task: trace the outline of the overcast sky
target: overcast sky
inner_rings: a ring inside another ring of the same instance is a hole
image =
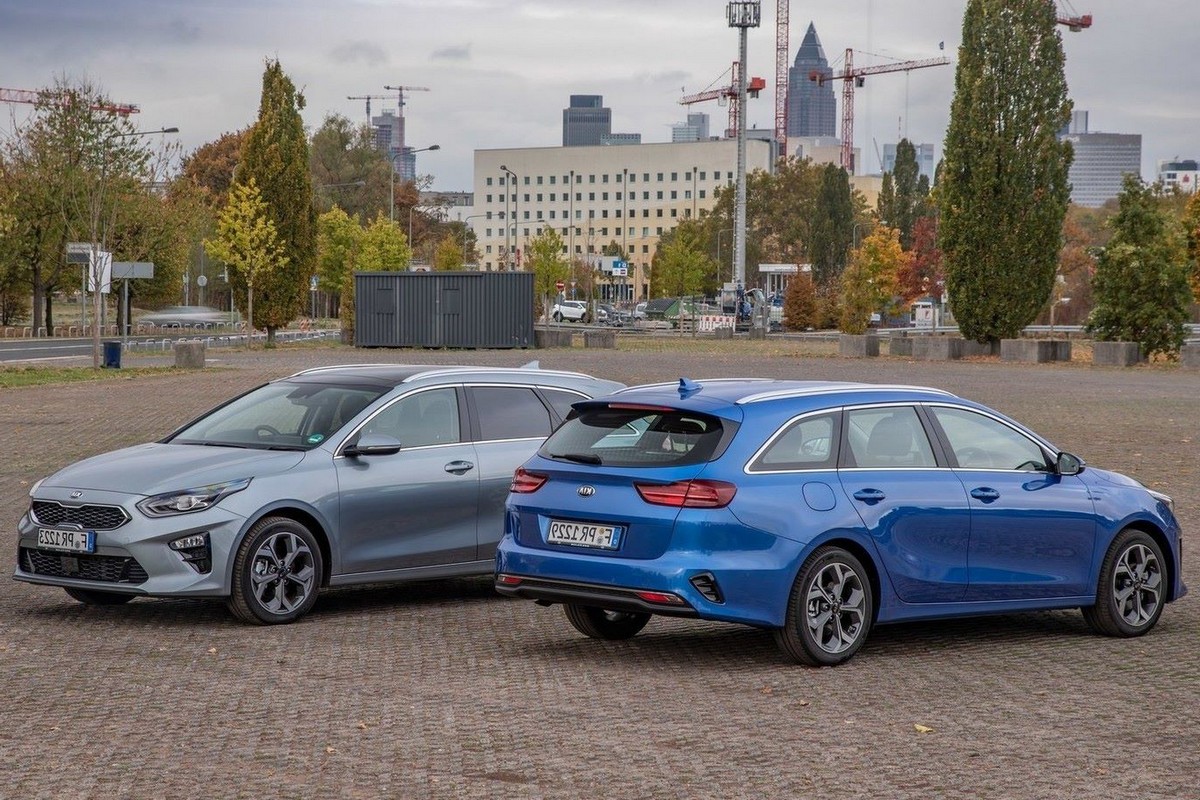
[[[56,76],[91,79],[115,100],[140,105],[139,128],[180,127],[179,140],[187,151],[256,119],[264,58],[275,56],[307,97],[306,124],[315,129],[330,112],[365,121],[364,104],[347,95],[385,94],[384,85],[424,86],[432,91],[411,93],[406,109],[409,146],[438,144],[442,150],[418,155],[418,172],[432,174],[437,190],[471,189],[474,149],[561,145],[561,112],[572,93],[601,94],[612,111],[614,132],[641,132],[644,142],[670,141],[670,125],[683,120],[688,108],[677,103],[682,91],[697,92],[714,84],[737,56],[737,33],[726,25],[723,0],[104,0],[0,0],[0,88],[33,90],[52,84]],[[1072,0],[1066,7],[1095,16],[1091,30],[1064,34],[1067,79],[1076,108],[1089,111],[1091,131],[1143,134],[1143,176],[1152,180],[1158,158],[1200,158],[1200,49],[1195,41],[1200,15],[1199,0]],[[955,60],[965,0],[841,0],[823,3],[791,1],[789,63],[811,20],[832,63],[840,64],[845,47],[855,49],[855,65],[938,56],[939,41]],[[954,64],[875,77],[856,93],[856,143],[870,172],[879,170],[874,150],[904,134],[915,142],[935,142],[939,158],[952,96]],[[749,75],[766,77],[768,90],[750,104],[748,125],[773,127],[775,2],[764,1],[762,27],[750,30]],[[712,102],[690,107],[710,113],[714,132],[724,129],[727,110]],[[26,106],[0,107],[2,129],[28,114]],[[396,103],[376,100],[372,112]]]

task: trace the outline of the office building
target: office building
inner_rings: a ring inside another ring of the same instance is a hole
[[[1068,174],[1071,190],[1070,201],[1081,206],[1098,207],[1118,196],[1122,190],[1125,174],[1141,175],[1141,134],[1091,133],[1087,128],[1088,112],[1075,112],[1067,134],[1060,136],[1074,146],[1074,159]]]
[[[609,146],[475,150],[474,173],[475,218],[470,222],[478,240],[481,270],[502,270],[520,262],[529,239],[540,234],[546,226],[555,228],[564,241],[564,255],[572,254],[577,262],[599,253],[604,246],[615,241],[628,254],[629,276],[620,280],[615,299],[645,298],[649,288],[649,267],[661,236],[681,221],[713,208],[717,189],[736,182],[737,142],[729,139],[687,143],[658,143],[613,147]],[[747,170],[772,168],[770,142],[747,141]]]
[[[918,167],[918,174],[925,176],[932,186],[936,165],[933,143],[913,143]],[[881,173],[895,173],[896,152],[898,145],[893,143],[885,143],[883,147],[882,156]]]
[[[672,143],[679,143],[703,141],[709,139],[710,122],[709,115],[702,112],[687,114],[686,122],[672,124]]]
[[[611,109],[603,107],[603,97],[599,95],[570,95],[570,107],[563,110],[562,133],[562,146],[567,147],[600,145],[604,136],[611,134]]]
[[[833,74],[814,26],[811,22],[788,74],[788,94],[786,108],[788,137],[831,137],[836,135],[836,102],[833,81],[828,78]],[[822,81],[810,81],[810,73],[815,72],[828,79]]]
[[[1187,195],[1195,192],[1197,181],[1200,176],[1200,164],[1194,159],[1176,160],[1159,160],[1157,167],[1157,178],[1168,190],[1176,188]]]

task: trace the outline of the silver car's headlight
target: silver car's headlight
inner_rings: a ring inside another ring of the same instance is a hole
[[[32,498],[37,491],[40,486],[45,479],[44,477],[37,480],[30,488],[28,494]]]
[[[151,496],[137,503],[137,508],[149,517],[161,517],[201,511],[210,508],[227,496],[249,487],[251,479],[245,478],[232,481]]]

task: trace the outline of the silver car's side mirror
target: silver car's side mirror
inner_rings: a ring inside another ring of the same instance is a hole
[[[343,451],[343,455],[350,457],[375,456],[392,455],[400,451],[402,447],[401,442],[393,437],[381,434],[367,434],[360,437],[358,441],[347,446]]]

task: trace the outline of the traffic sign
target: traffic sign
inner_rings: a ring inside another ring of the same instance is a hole
[[[565,289],[565,283],[561,280],[555,282],[555,287],[560,292]]]

